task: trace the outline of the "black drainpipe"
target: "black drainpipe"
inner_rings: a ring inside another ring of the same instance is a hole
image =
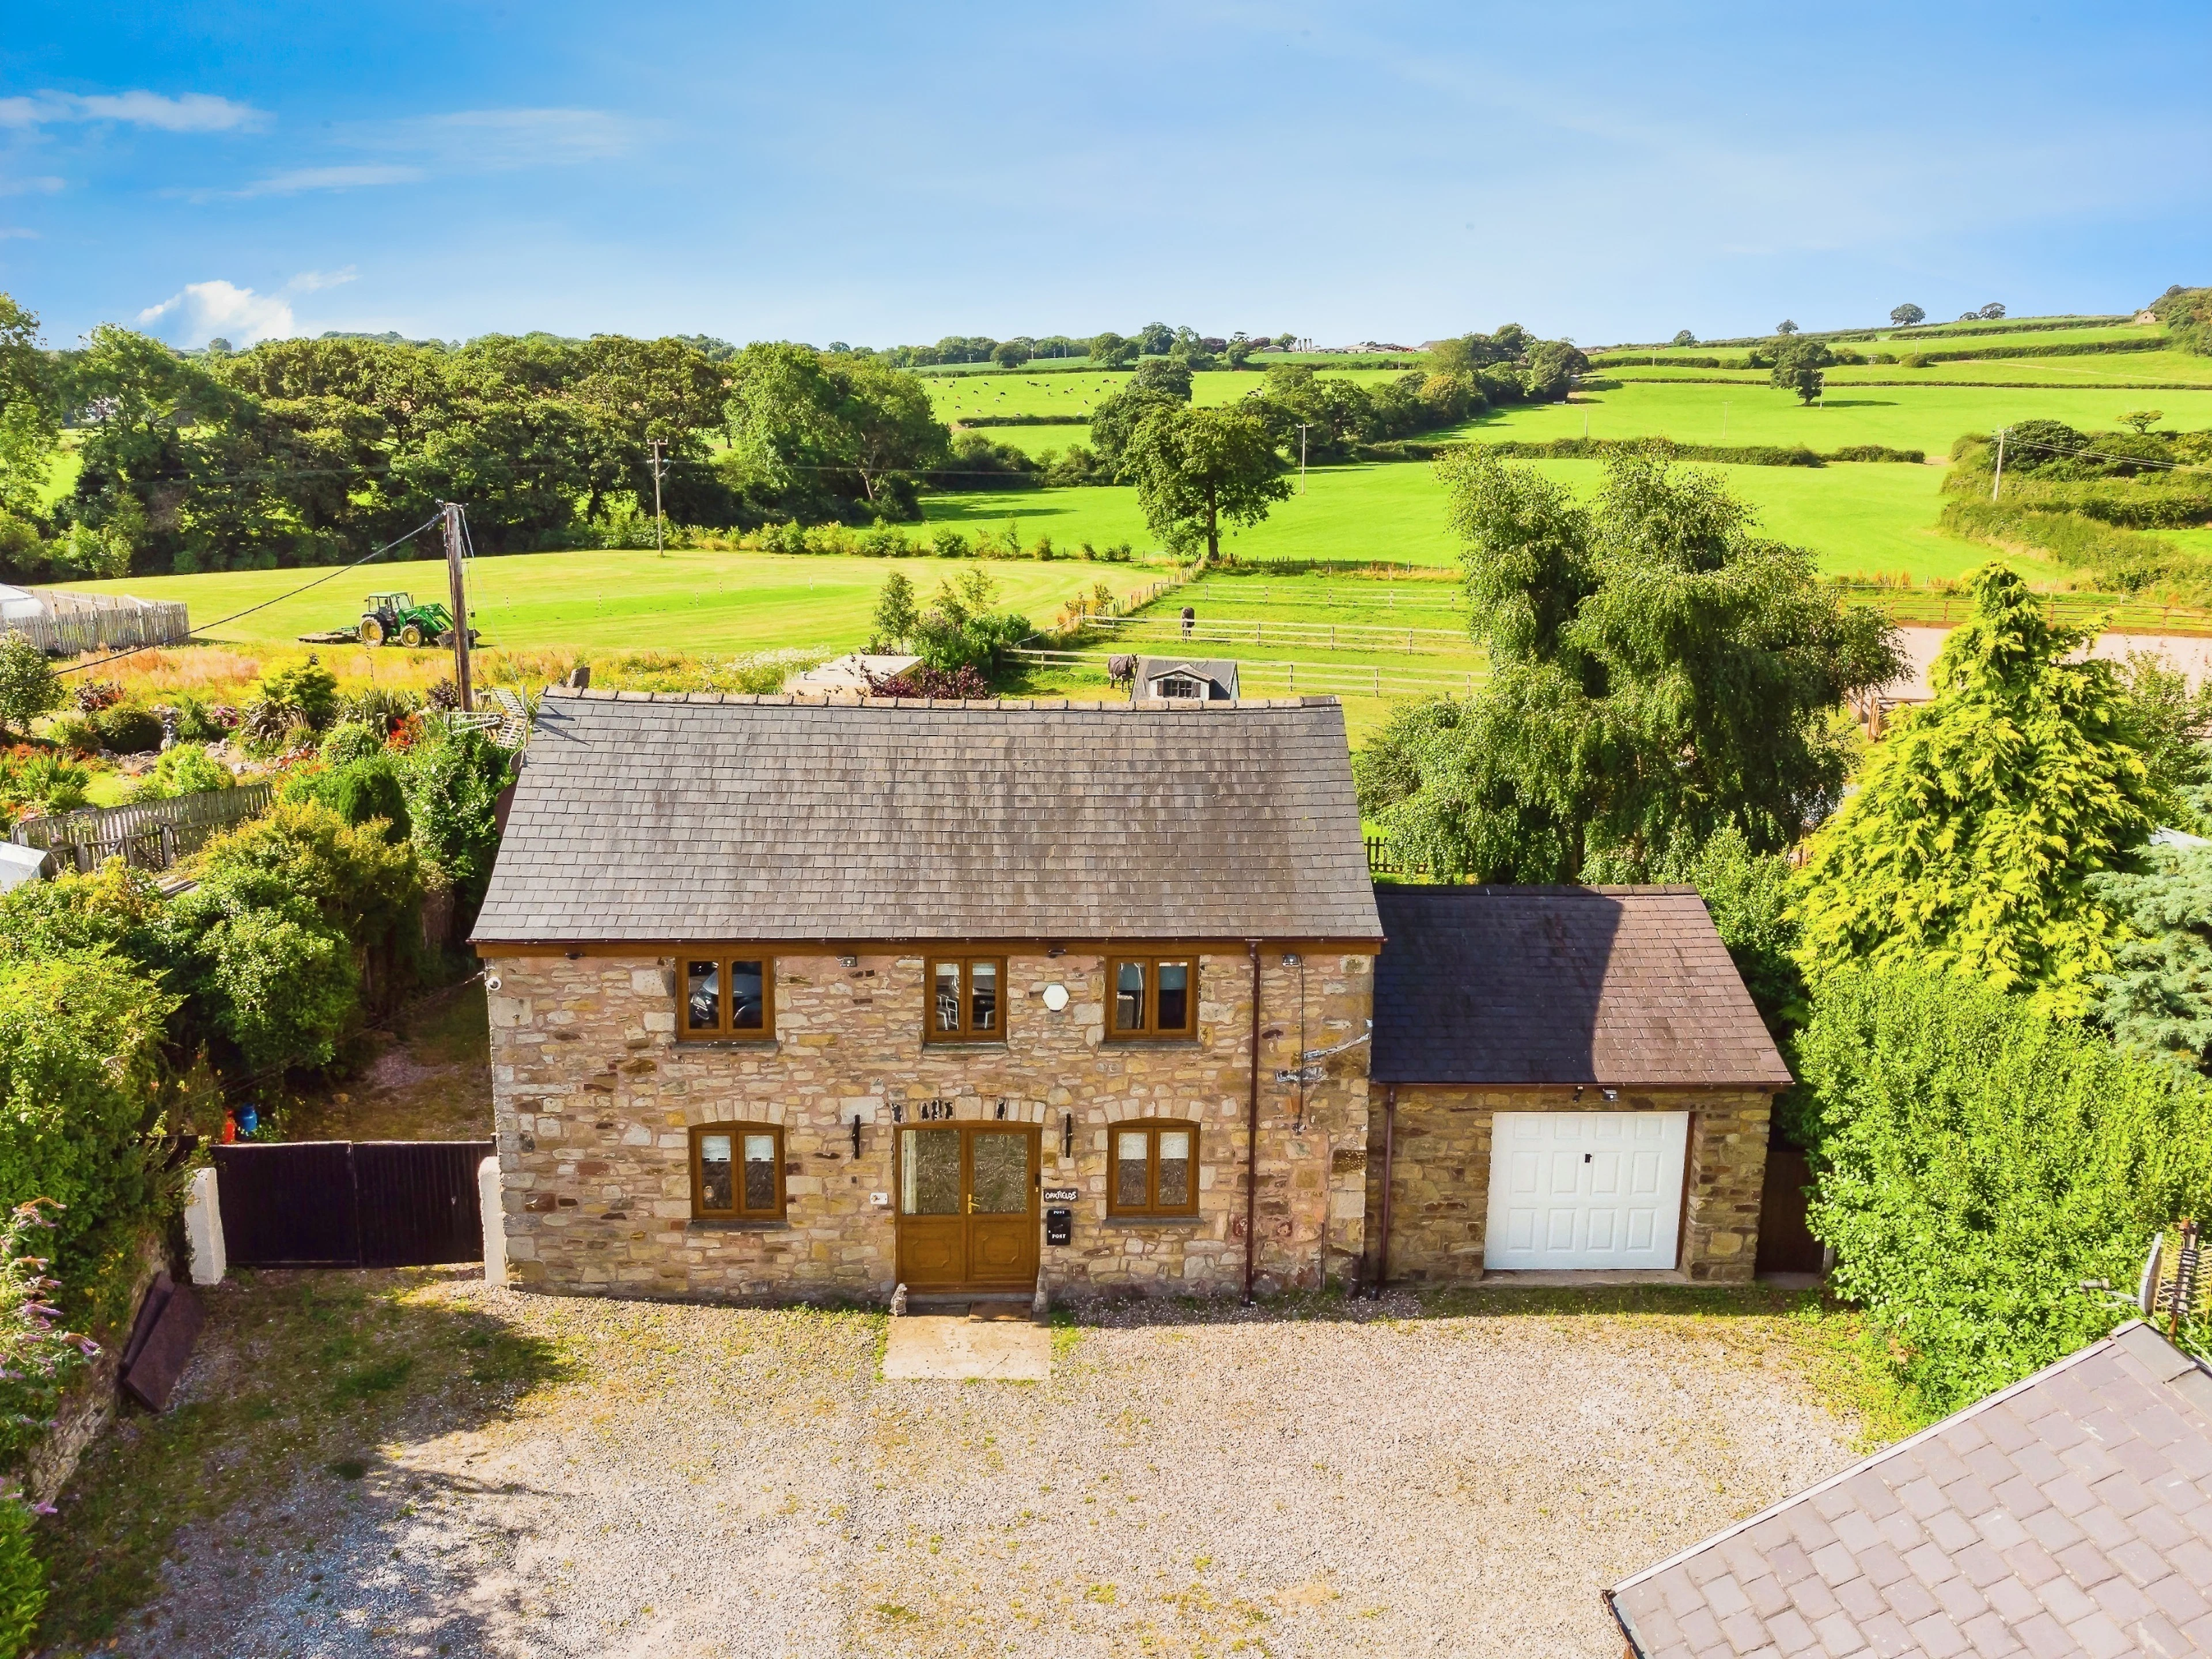
[[[1383,1187],[1376,1292],[1379,1295],[1388,1281],[1389,1243],[1393,1211],[1395,1137],[1395,1085],[1385,1085],[1385,1135]]]
[[[1258,1176],[1258,1141],[1260,1121],[1260,1060],[1261,967],[1259,940],[1247,940],[1251,966],[1251,1043],[1248,1127],[1248,1150],[1245,1258],[1243,1280],[1243,1300],[1248,1306],[1254,1301],[1256,1243],[1256,1189]]]

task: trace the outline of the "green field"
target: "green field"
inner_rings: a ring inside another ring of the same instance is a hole
[[[2045,329],[2031,326],[2038,321],[2054,319],[2021,319],[1995,321],[1959,334],[1931,333],[1926,325],[1918,329],[1883,329],[1872,339],[1856,338],[1834,343],[1855,351],[1904,353],[1915,350],[1970,350],[1996,347],[2023,348],[2043,344],[2072,344],[2124,341],[2153,346],[2167,332],[2162,325],[2085,324],[2078,327]],[[1664,363],[1671,360],[1706,356],[1741,356],[1749,347],[1695,345],[1685,347],[1662,346],[1645,349],[1600,349],[1590,355],[1609,358],[1631,356]]]
[[[1941,467],[1840,463],[1823,469],[1737,466],[1720,467],[1733,491],[1757,507],[1767,534],[1814,549],[1824,573],[1844,574],[1910,571],[1916,580],[1960,574],[1990,557],[1990,550],[1939,534],[1933,527],[1940,506]],[[1224,548],[1244,559],[1317,559],[1447,565],[1458,550],[1444,523],[1443,490],[1431,467],[1413,462],[1312,469],[1307,495],[1275,505],[1267,521],[1225,538]],[[1017,520],[1025,540],[1047,533],[1063,548],[1087,540],[1100,547],[1127,540],[1139,550],[1154,547],[1132,489],[1104,487],[963,493],[927,498],[929,520],[978,527]],[[1583,491],[1595,488],[1602,465],[1595,460],[1547,460],[1526,463]],[[2020,567],[2045,580],[2060,572],[2027,561]]]
[[[987,424],[996,416],[1088,415],[1100,398],[1131,383],[1127,373],[1093,372],[1060,375],[1002,375],[982,380],[929,381],[933,410],[940,419],[962,424]],[[1201,407],[1230,404],[1258,390],[1264,382],[1262,374],[1247,371],[1210,371],[1193,376],[1193,402]],[[1327,369],[1329,374],[1370,385],[1395,380],[1406,370]]]
[[[523,649],[550,646],[714,653],[799,648],[829,654],[866,643],[871,611],[889,568],[904,569],[926,600],[940,575],[964,567],[928,559],[904,561],[673,550],[662,558],[647,551],[590,551],[477,559],[468,572],[473,617],[486,645]],[[301,634],[352,624],[362,595],[372,589],[409,588],[419,597],[444,597],[447,580],[442,562],[369,565],[201,636],[211,641],[288,643]],[[182,599],[198,627],[300,587],[319,573],[283,568],[71,584],[82,590],[126,592],[149,599]],[[1134,567],[1068,562],[989,563],[1002,603],[1044,622],[1069,599],[1105,580],[1118,597],[1141,588],[1162,574]]]

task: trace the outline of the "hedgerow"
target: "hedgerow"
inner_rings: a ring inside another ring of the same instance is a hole
[[[2133,1288],[2154,1233],[2212,1202],[2212,1092],[2156,1060],[2124,1052],[2082,1026],[1966,977],[1920,969],[1846,968],[1824,979],[1798,1046],[1820,1178],[1809,1217],[1813,1233],[1837,1251],[1833,1290],[1864,1304],[1927,1415],[1943,1415],[2057,1358],[2110,1330],[2125,1310],[2081,1287],[2085,1279]]]

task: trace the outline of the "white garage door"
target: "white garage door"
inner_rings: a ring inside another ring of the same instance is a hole
[[[1495,1115],[1485,1263],[1486,1269],[1669,1269],[1675,1266],[1688,1113],[1680,1112],[1500,1113]]]

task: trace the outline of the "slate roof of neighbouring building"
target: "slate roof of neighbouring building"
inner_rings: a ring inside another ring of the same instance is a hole
[[[1386,944],[1376,968],[1372,1079],[1382,1083],[1486,1085],[1551,1084],[1785,1087],[1792,1081],[1698,894],[1688,887],[1607,888],[1383,885],[1376,890]]]
[[[2138,1322],[1616,1587],[1606,1594],[1624,1632],[1644,1659],[1737,1659],[1737,1656],[2026,1656],[2212,1654],[2212,1374]]]
[[[1381,931],[1365,866],[1341,709],[1328,697],[1218,703],[908,701],[555,690],[544,697],[475,938],[484,943],[842,939],[1378,939]]]

